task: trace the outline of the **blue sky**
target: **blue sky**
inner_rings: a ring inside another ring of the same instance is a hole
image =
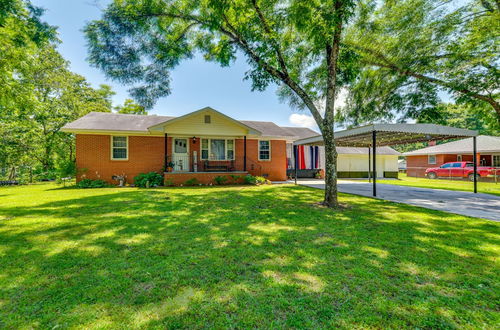
[[[276,86],[272,86],[264,92],[251,92],[251,86],[249,81],[243,81],[243,77],[248,68],[245,58],[241,57],[230,68],[222,68],[216,64],[206,62],[200,57],[182,63],[172,73],[172,93],[158,102],[150,114],[179,116],[206,106],[210,106],[234,118],[244,120],[258,120],[271,121],[284,126],[312,126],[313,121],[307,112],[296,113],[288,105],[279,101],[275,93]],[[58,26],[59,37],[63,43],[58,48],[65,58],[71,62],[71,70],[84,76],[95,86],[105,83],[112,86],[117,95],[113,98],[115,105],[120,104],[128,97],[127,87],[107,79],[101,71],[90,66],[86,61],[87,54],[86,45],[82,30],[86,22],[100,17],[100,8],[104,8],[107,1],[103,0],[32,0],[33,4],[46,9],[44,18],[49,24]]]

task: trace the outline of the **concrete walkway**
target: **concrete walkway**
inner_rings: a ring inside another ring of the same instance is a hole
[[[476,194],[470,192],[423,188],[385,184],[377,184],[377,198],[402,203],[438,210],[474,217],[482,218],[496,221],[500,221],[500,196],[480,193]],[[339,180],[338,186],[340,192],[371,197],[372,197],[372,184],[365,182]],[[298,184],[315,188],[324,189],[325,185],[323,180],[303,179],[298,181]]]

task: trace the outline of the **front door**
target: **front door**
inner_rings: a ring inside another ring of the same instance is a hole
[[[174,164],[173,171],[185,171],[185,172],[189,171],[190,164],[189,155],[188,138],[173,138],[173,154],[172,161]]]

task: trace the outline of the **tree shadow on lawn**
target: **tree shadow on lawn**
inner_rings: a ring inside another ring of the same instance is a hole
[[[257,188],[194,188],[142,190],[133,189],[95,190],[97,195],[45,203],[32,207],[0,207],[0,216],[9,219],[0,223],[0,327],[54,326],[113,327],[313,327],[339,326],[394,327],[453,327],[494,325],[499,305],[498,268],[496,264],[499,228],[495,223],[361,197],[342,195],[349,208],[341,212],[313,206],[313,202],[320,199],[321,192],[303,187],[281,186]]]

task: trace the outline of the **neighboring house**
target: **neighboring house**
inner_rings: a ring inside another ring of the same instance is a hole
[[[472,137],[460,140],[432,146],[405,153],[407,164],[407,175],[414,177],[425,177],[425,169],[432,167],[437,167],[447,162],[472,161],[473,149]],[[478,165],[483,166],[489,166],[500,167],[500,137],[481,135],[477,137],[477,153]]]
[[[211,108],[207,107],[180,117],[174,117],[150,115],[126,115],[111,113],[92,112],[77,120],[64,126],[62,131],[76,134],[76,163],[78,170],[77,181],[83,178],[98,179],[116,183],[112,177],[125,174],[130,183],[138,173],[155,172],[164,173],[164,177],[174,183],[181,184],[194,177],[203,183],[213,182],[214,177],[221,175],[244,174],[261,175],[275,181],[286,180],[287,159],[286,154],[286,146],[304,135],[293,135],[309,129],[283,128],[271,122],[251,121],[239,121],[229,117]]]

